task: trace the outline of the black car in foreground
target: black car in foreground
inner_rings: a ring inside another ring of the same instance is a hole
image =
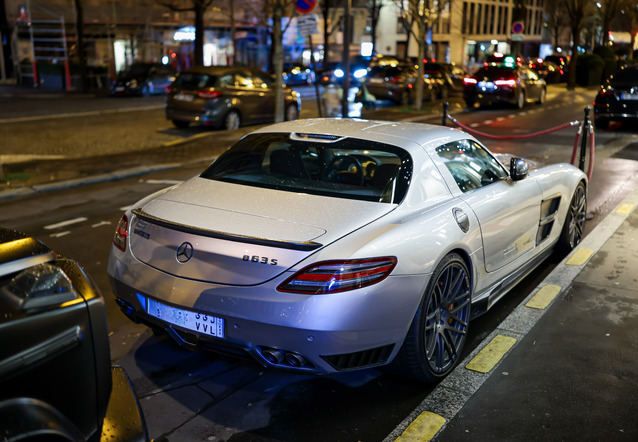
[[[40,241],[15,231],[0,228],[0,441],[147,441],[148,437],[137,399],[126,374],[121,367],[111,366],[105,302],[90,278],[75,261],[61,257]]]
[[[518,109],[523,108],[526,102],[536,102],[540,104],[544,103],[546,96],[546,83],[539,75],[527,67],[518,65],[509,66],[498,64],[488,64],[476,72],[473,76],[465,78],[464,82],[465,86],[463,96],[468,107],[473,107],[475,103],[486,104],[506,103],[515,105]]]
[[[606,129],[611,121],[620,122],[638,122],[638,66],[625,67],[605,80],[597,94],[594,103],[595,126],[602,129]]]
[[[111,96],[118,96],[136,95],[140,96],[161,95],[166,94],[166,89],[176,77],[176,71],[169,65],[165,65],[158,63],[150,63],[136,62],[120,73],[111,86]]]

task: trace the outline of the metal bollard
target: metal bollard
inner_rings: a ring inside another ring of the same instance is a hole
[[[582,134],[580,150],[579,165],[579,170],[585,171],[586,147],[587,142],[590,123],[589,120],[589,112],[591,111],[591,107],[587,106],[584,110],[584,114],[585,112],[582,128],[583,129]]]
[[[443,103],[443,111],[442,122],[442,126],[446,126],[447,124],[447,112],[449,104],[447,101]]]

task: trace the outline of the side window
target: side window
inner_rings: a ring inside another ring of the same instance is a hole
[[[462,192],[465,192],[488,185],[496,181],[506,178],[508,174],[501,164],[484,148],[477,143],[471,140],[461,140],[440,146],[436,149],[437,153],[453,177]]]

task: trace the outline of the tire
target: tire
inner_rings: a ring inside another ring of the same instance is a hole
[[[285,116],[285,120],[288,121],[292,121],[297,119],[298,117],[298,112],[297,107],[295,104],[291,104],[286,107]]]
[[[576,188],[572,197],[561,233],[556,248],[561,253],[569,253],[582,241],[583,237],[587,206],[587,196],[584,183],[580,182]]]
[[[455,252],[444,257],[435,269],[404,342],[391,368],[403,375],[424,382],[431,382],[439,380],[449,374],[459,361],[466,339],[469,323],[471,295],[470,273],[464,260]]]
[[[544,88],[542,88],[539,97],[537,101],[537,104],[544,104],[546,99],[546,89]]]
[[[600,129],[605,130],[609,127],[609,120],[604,118],[600,118],[596,117],[594,120],[594,124],[596,128]]]
[[[141,95],[144,97],[149,97],[151,94],[150,86],[146,83],[145,83],[142,88],[141,91]]]
[[[468,108],[472,109],[473,108],[475,104],[475,100],[470,99],[466,99],[465,101]]]
[[[516,108],[520,110],[521,109],[524,107],[525,103],[525,95],[523,91],[519,91],[517,94],[515,104]]]
[[[173,125],[178,128],[183,129],[187,128],[190,124],[191,123],[187,121],[177,120],[172,120]]]
[[[238,129],[241,125],[241,118],[239,113],[235,110],[230,110],[224,118],[224,122],[223,127],[227,130],[234,130]]]

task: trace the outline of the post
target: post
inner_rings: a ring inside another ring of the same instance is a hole
[[[308,41],[310,49],[311,57],[311,62],[312,70],[314,74],[314,81],[313,81],[315,89],[317,106],[318,110],[318,114],[319,118],[323,118],[322,106],[319,89],[319,85],[317,76],[316,71],[317,73],[316,66],[316,61],[314,55],[314,51],[312,39],[312,35],[308,35]]]
[[[587,106],[584,110],[584,115],[582,136],[581,141],[579,163],[579,170],[585,171],[586,147],[588,138],[589,124],[589,113],[592,107]]]
[[[442,126],[446,126],[447,124],[447,113],[449,104],[446,100],[443,104],[443,111],[442,122]]]
[[[342,65],[344,73],[342,87],[342,117],[345,118],[349,117],[349,106],[348,97],[350,85],[350,57],[349,53],[351,37],[351,4],[352,0],[345,0],[343,47],[343,65]]]

